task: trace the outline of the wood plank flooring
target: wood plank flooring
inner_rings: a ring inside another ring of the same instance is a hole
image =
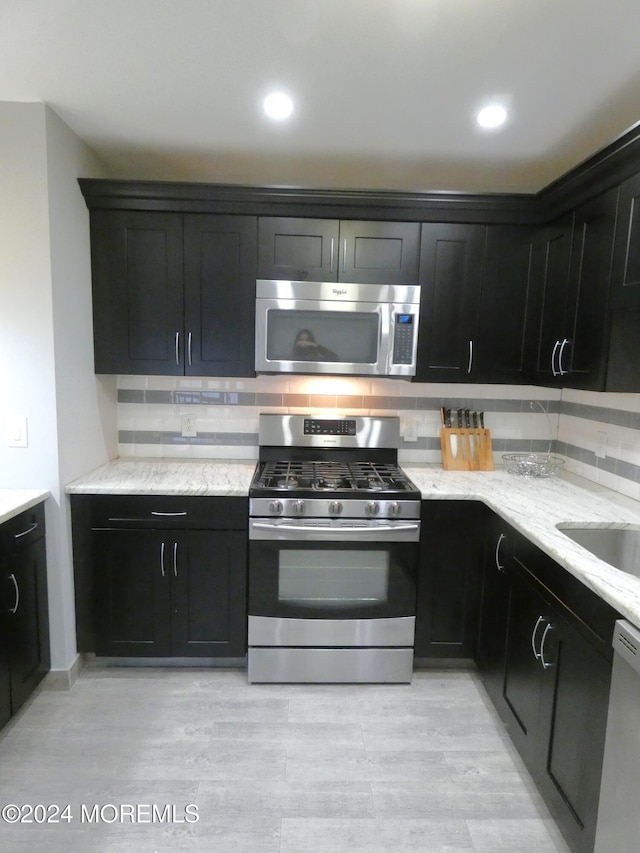
[[[0,808],[8,804],[70,807],[61,823],[10,823],[0,818],[0,849],[5,853],[62,853],[329,853],[566,853],[567,848],[502,728],[474,672],[453,670],[418,671],[411,685],[248,685],[243,670],[114,668],[87,666],[70,692],[41,689],[0,735]],[[187,806],[197,815],[197,822],[189,822]]]

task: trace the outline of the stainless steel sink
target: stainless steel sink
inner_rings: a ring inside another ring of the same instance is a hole
[[[558,530],[597,557],[605,562],[622,571],[640,578],[640,526],[615,526],[611,527],[575,526],[568,524],[557,524]]]

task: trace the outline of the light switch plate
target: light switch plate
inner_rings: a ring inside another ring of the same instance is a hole
[[[181,433],[182,437],[197,437],[197,432],[196,419],[195,415],[185,414],[181,414]]]
[[[27,416],[10,416],[5,419],[5,425],[6,445],[9,447],[17,447],[26,448],[28,445]]]

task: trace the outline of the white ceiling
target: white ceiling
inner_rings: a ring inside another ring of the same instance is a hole
[[[46,101],[105,161],[114,177],[297,186],[416,190],[537,191],[621,134],[640,119],[640,0],[173,0],[0,0],[0,101]],[[261,115],[260,99],[275,85],[291,93],[297,107],[290,123],[274,125]],[[510,122],[500,133],[475,130],[473,110],[496,95],[510,108]]]

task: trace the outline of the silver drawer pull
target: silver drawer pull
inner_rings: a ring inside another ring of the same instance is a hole
[[[13,582],[15,589],[15,602],[14,607],[9,609],[10,614],[15,614],[18,609],[20,599],[19,588],[15,575],[16,574],[12,574],[8,575]]]
[[[38,528],[38,522],[35,522],[28,528],[20,533],[14,535],[14,539],[19,539],[31,533]]]
[[[183,517],[187,515],[187,511],[171,512],[152,511],[151,514],[152,516],[167,517]]]

